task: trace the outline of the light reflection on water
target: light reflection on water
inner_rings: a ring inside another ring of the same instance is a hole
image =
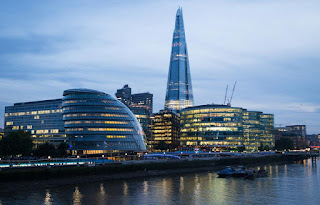
[[[13,192],[7,192],[4,190],[0,190],[0,205],[5,204],[43,204],[47,205],[64,204],[82,205],[89,204],[193,204],[283,204],[317,204],[320,200],[320,178],[317,165],[308,160],[300,163],[281,165],[269,165],[257,167],[266,169],[269,173],[269,177],[252,180],[236,179],[229,178],[225,179],[217,178],[216,172],[207,172],[180,175],[124,180],[120,180],[64,186],[58,186],[46,189],[37,189]]]

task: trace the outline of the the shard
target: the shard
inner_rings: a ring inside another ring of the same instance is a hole
[[[171,53],[169,70],[167,87],[165,103],[165,109],[172,110],[176,112],[187,107],[193,106],[193,98],[191,78],[189,64],[187,48],[183,19],[182,10],[180,7],[177,11],[176,17],[175,28],[173,34],[172,48]]]

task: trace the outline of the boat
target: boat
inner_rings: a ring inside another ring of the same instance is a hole
[[[229,166],[228,166],[223,170],[222,170],[217,173],[219,178],[224,178],[233,176],[232,175],[232,174],[235,170]]]
[[[263,177],[267,176],[267,171],[262,169],[258,170],[259,171],[253,170],[247,170],[243,167],[241,166],[240,165],[238,169],[234,169],[229,166],[222,170],[217,173],[219,177],[220,178],[233,177],[238,178],[242,178],[251,179]]]

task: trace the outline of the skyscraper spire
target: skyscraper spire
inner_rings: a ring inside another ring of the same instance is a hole
[[[191,78],[189,64],[187,48],[183,19],[182,11],[182,7],[179,7],[176,14],[175,28],[173,34],[172,48],[171,53],[169,70],[167,87],[165,103],[165,109],[170,109],[178,113],[182,109],[193,105],[193,98]]]

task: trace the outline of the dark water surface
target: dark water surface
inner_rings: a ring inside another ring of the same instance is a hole
[[[320,204],[320,160],[313,164],[309,159],[300,163],[280,165],[271,165],[263,166],[269,173],[269,177],[251,180],[227,178],[229,179],[217,178],[216,172],[207,172],[140,179],[136,179],[108,181],[97,183],[88,183],[75,185],[59,186],[47,189],[35,189],[16,192],[7,192],[4,190],[0,190],[0,204],[25,204],[36,205],[40,204],[51,205],[60,204],[58,205],[72,204],[76,205],[85,204],[170,204],[272,204]]]

